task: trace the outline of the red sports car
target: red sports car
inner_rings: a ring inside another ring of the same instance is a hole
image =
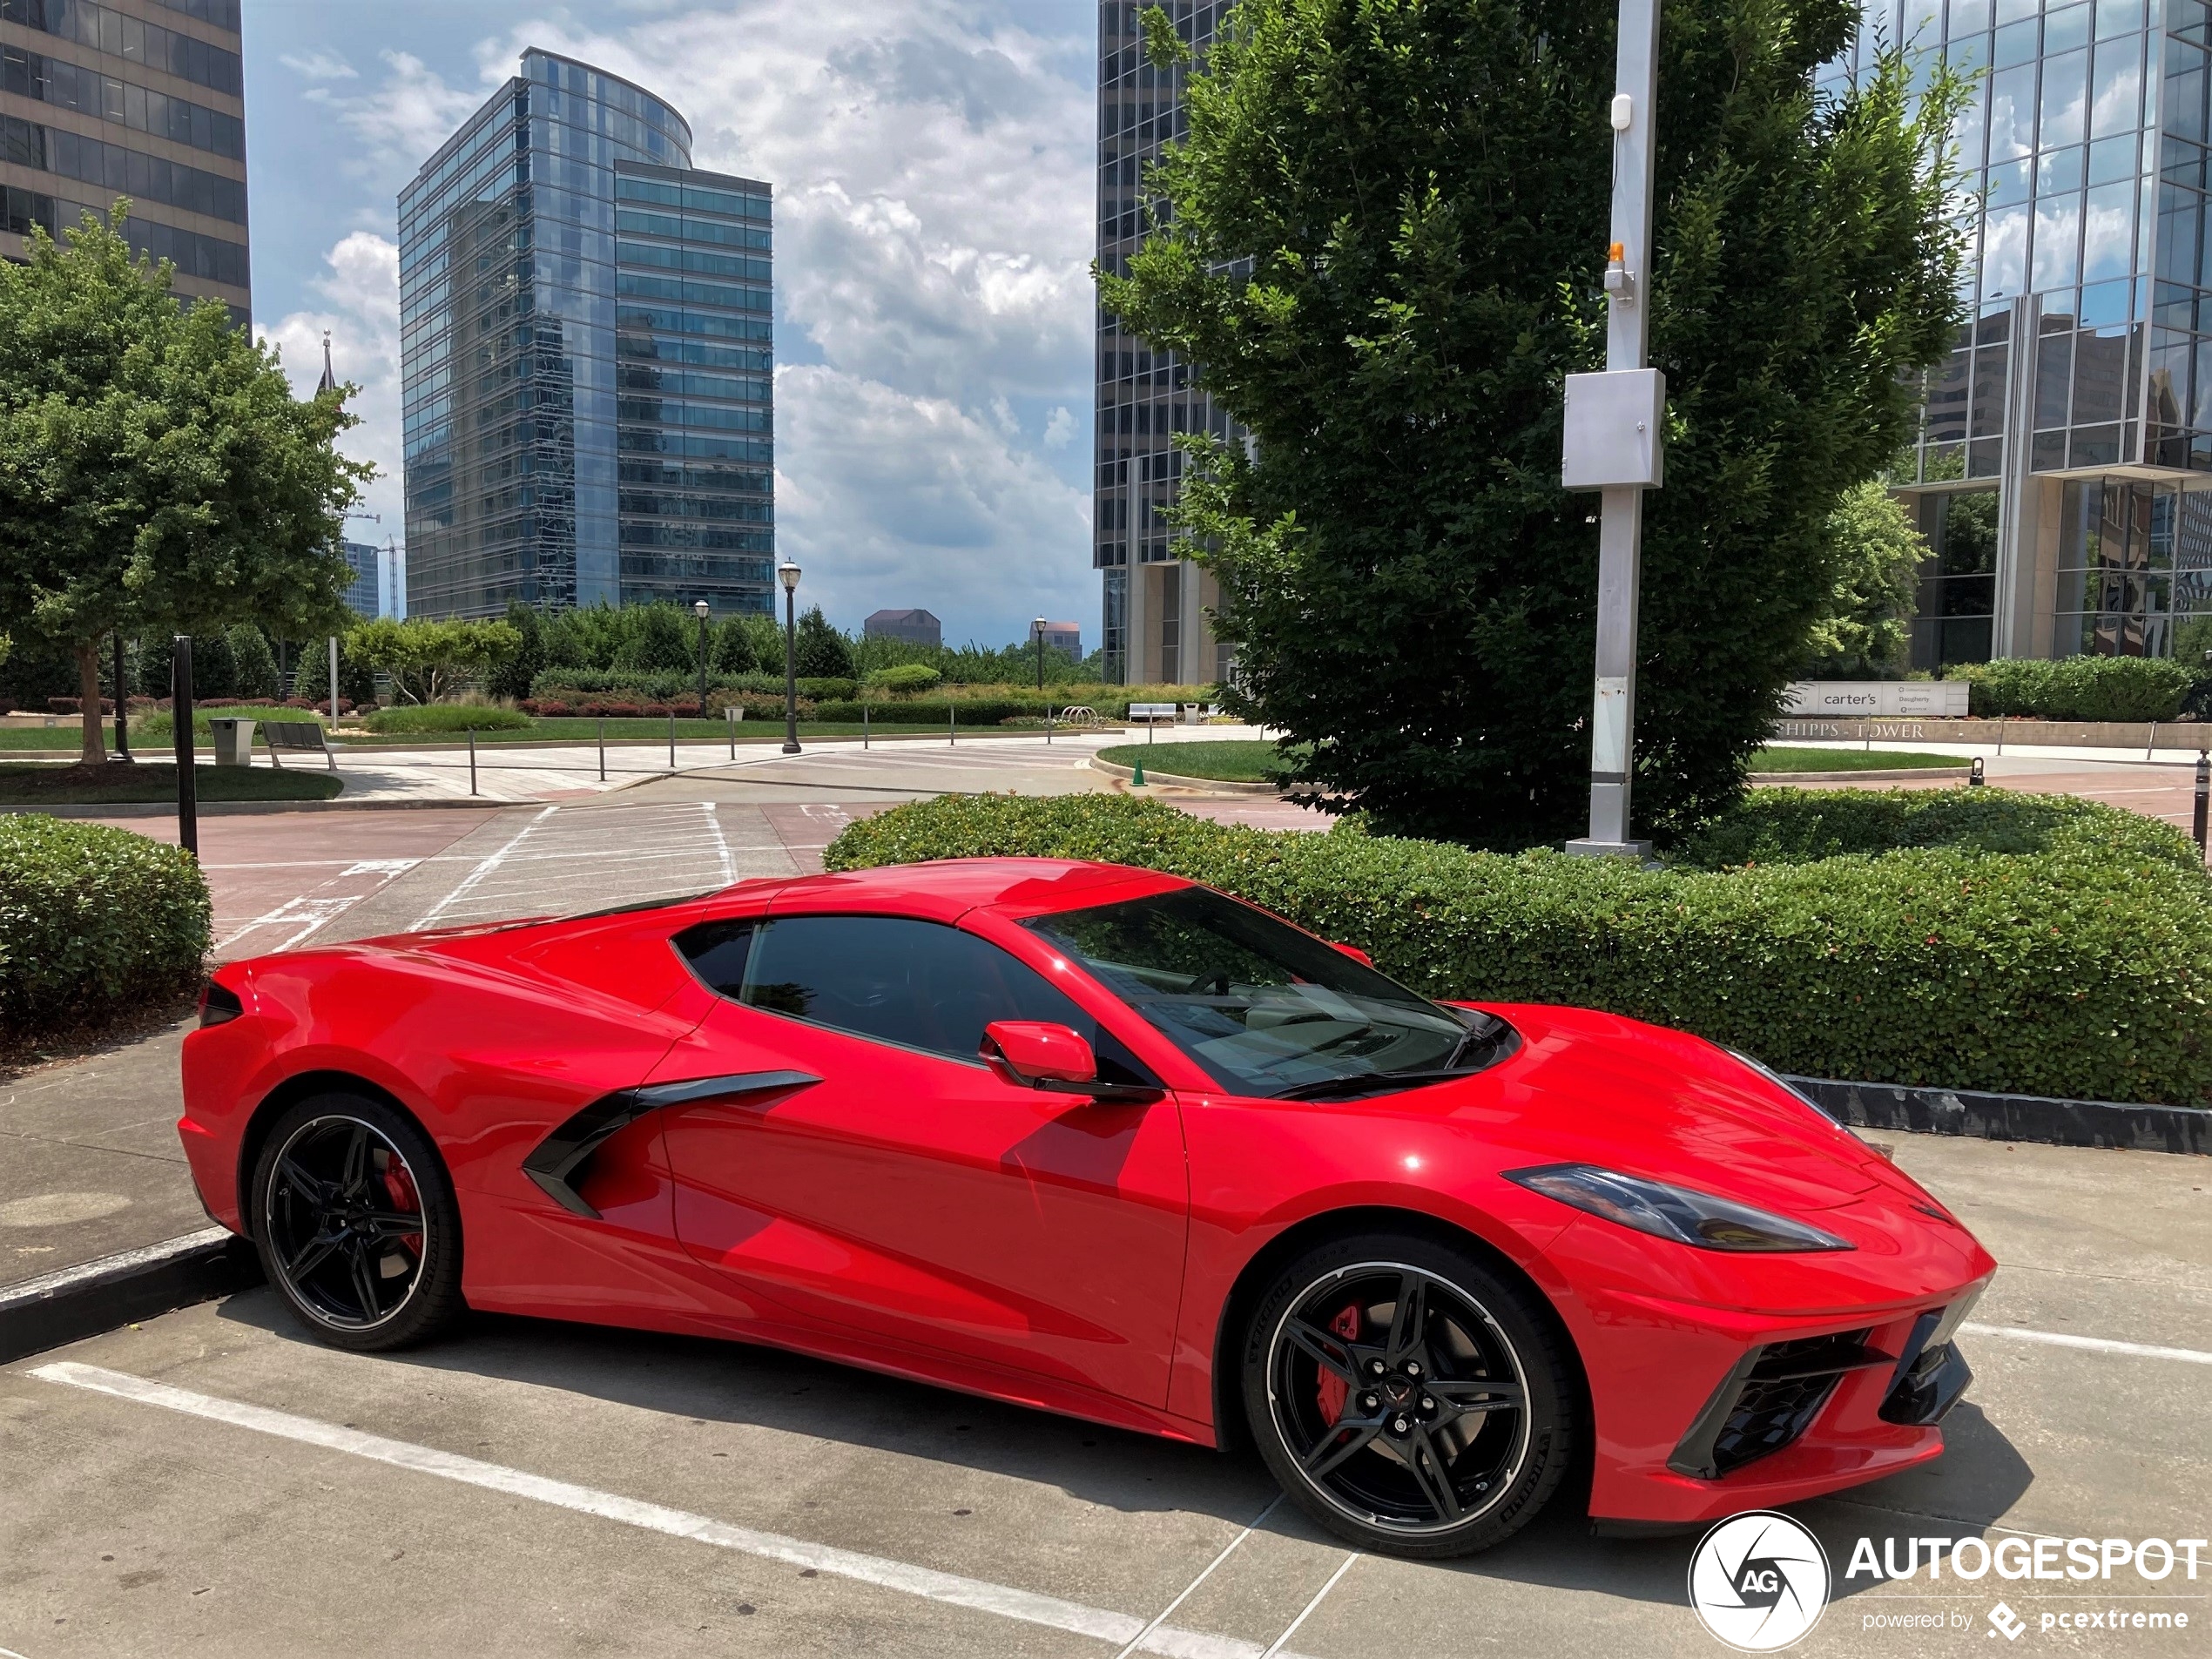
[[[318,1337],[360,1351],[419,1341],[469,1307],[761,1342],[1205,1446],[1251,1439],[1293,1500],[1364,1548],[1436,1557],[1492,1546],[1527,1523],[1577,1468],[1601,1522],[1679,1524],[1813,1496],[1930,1460],[1969,1373],[1950,1338],[1995,1264],[1943,1204],[1755,1062],[1683,1034],[1568,1008],[1440,1005],[1277,917],[1179,879],[1109,866],[1007,859],[745,884],[698,899],[569,919],[465,927],[266,957],[220,968],[184,1050],[183,1141],[208,1210],[257,1244],[272,1284]]]

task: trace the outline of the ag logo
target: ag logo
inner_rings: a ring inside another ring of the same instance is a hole
[[[1831,1571],[1824,1548],[1811,1533],[1791,1518],[1770,1512],[1750,1512],[1718,1523],[1705,1535],[1692,1558],[1689,1574],[1689,1600],[1710,1633],[1729,1646],[1748,1652],[1772,1652],[1793,1644],[1811,1631],[1824,1609],[1831,1589]]]

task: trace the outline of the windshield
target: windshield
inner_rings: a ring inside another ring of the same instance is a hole
[[[1428,1082],[1441,1069],[1491,1058],[1503,1024],[1483,1016],[1462,1017],[1418,995],[1331,947],[1258,910],[1204,888],[1189,888],[1141,900],[1045,915],[1023,924],[1075,958],[1228,1089],[1257,1096],[1364,1091],[1358,1081],[1419,1074]]]

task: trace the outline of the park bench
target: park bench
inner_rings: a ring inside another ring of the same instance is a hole
[[[1128,717],[1132,723],[1174,723],[1178,719],[1179,709],[1177,704],[1171,702],[1131,702]]]
[[[260,724],[260,730],[270,749],[273,765],[281,768],[280,752],[322,753],[333,772],[336,770],[334,755],[328,745],[324,727],[319,721],[264,721]]]

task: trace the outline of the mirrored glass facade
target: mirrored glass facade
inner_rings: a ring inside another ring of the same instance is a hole
[[[2212,580],[2197,550],[2211,537],[2212,476],[2212,248],[2205,208],[2211,8],[2195,0],[1865,0],[1853,56],[1823,71],[1824,89],[1844,84],[1881,45],[1902,41],[1922,71],[1941,60],[1976,79],[1973,100],[1955,130],[1968,241],[1961,300],[1966,315],[1948,359],[1928,375],[1919,439],[1899,480],[1934,550],[1923,577],[1912,655],[1916,668],[2009,655],[2169,654],[2212,626]]]
[[[1102,632],[1109,677],[1133,682],[1205,684],[1227,677],[1229,653],[1214,641],[1205,617],[1218,597],[1211,577],[1170,554],[1173,533],[1161,515],[1178,494],[1184,457],[1173,447],[1174,435],[1192,431],[1240,437],[1243,432],[1191,382],[1191,366],[1122,330],[1116,319],[1102,308],[1097,318],[1094,565],[1103,573]],[[1181,98],[1183,71],[1160,73],[1145,61],[1138,17],[1143,6],[1130,0],[1101,0],[1100,27],[1097,259],[1103,269],[1123,275],[1150,227],[1147,211],[1158,206],[1143,188],[1144,171],[1185,128]],[[1166,8],[1184,38],[1203,52],[1234,0],[1171,0]]]
[[[251,304],[239,0],[0,0],[0,258],[19,258],[32,225],[57,236],[91,212],[104,221],[118,195],[133,200],[125,237],[135,250],[176,266],[174,291],[185,298],[212,297],[225,302],[239,326],[250,325]]]
[[[718,613],[770,610],[773,538],[772,191],[767,184],[691,169],[690,126],[675,110],[642,90],[587,65],[532,50],[514,78],[430,159],[399,197],[409,610],[414,616],[497,616],[514,600],[543,607],[705,599]]]

